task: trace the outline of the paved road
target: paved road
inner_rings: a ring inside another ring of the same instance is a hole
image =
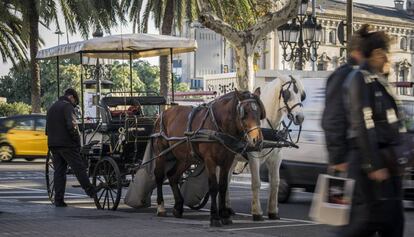
[[[220,228],[210,228],[208,208],[198,211],[186,210],[182,219],[172,218],[171,211],[172,197],[169,187],[165,187],[166,201],[170,217],[161,218],[155,217],[155,207],[137,210],[121,204],[117,212],[96,210],[92,200],[85,196],[81,189],[71,187],[77,183],[73,177],[69,177],[66,199],[70,206],[69,208],[55,208],[49,204],[46,191],[43,171],[44,165],[41,161],[31,162],[18,161],[11,163],[0,163],[0,236],[66,236],[130,236],[139,232],[139,236],[192,236],[196,235],[205,236],[258,236],[299,237],[303,236],[312,237],[323,237],[332,235],[332,228],[312,222],[307,216],[311,200],[311,193],[294,192],[291,201],[287,204],[280,204],[280,210],[281,220],[274,221],[266,220],[262,222],[251,222],[250,207],[250,190],[248,185],[243,183],[232,183],[231,190],[233,207],[237,213],[233,225]],[[406,236],[414,236],[414,209],[406,209]],[[263,187],[261,195],[262,199],[262,207],[266,206],[267,187]]]

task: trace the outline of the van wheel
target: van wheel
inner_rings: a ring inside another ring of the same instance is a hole
[[[6,144],[1,144],[0,147],[0,162],[9,162],[13,159],[14,153],[13,149],[10,145]]]
[[[280,203],[284,203],[288,202],[289,199],[291,194],[291,188],[285,175],[281,171],[280,178],[278,194],[278,202]]]

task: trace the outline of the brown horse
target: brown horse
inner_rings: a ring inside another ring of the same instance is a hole
[[[255,93],[235,91],[222,96],[205,106],[195,110],[188,106],[175,106],[163,112],[155,125],[155,131],[160,135],[155,138],[153,142],[154,154],[159,156],[156,160],[155,175],[157,186],[157,216],[166,216],[164,205],[162,186],[166,174],[173,192],[175,203],[173,211],[174,216],[178,218],[182,217],[184,201],[179,189],[178,183],[183,173],[194,163],[199,159],[203,161],[208,172],[209,178],[209,191],[211,198],[210,226],[221,226],[221,224],[231,224],[230,213],[225,203],[229,169],[233,162],[236,153],[223,143],[207,141],[187,142],[182,142],[186,137],[193,136],[203,130],[214,131],[229,135],[239,141],[245,141],[248,146],[255,147],[260,147],[263,140],[260,124],[260,120],[265,118],[265,111],[260,98],[260,89],[256,89]],[[175,165],[169,171],[165,170],[167,160],[175,159]],[[216,168],[220,166],[219,183],[217,181]],[[167,149],[171,149],[169,153],[158,155]],[[219,212],[217,208],[217,196],[219,192]],[[189,134],[190,121],[193,132]],[[182,144],[177,144],[180,140]]]

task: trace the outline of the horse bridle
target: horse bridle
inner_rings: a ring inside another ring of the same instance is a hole
[[[284,107],[280,107],[279,111],[285,108],[287,108],[286,109],[288,113],[288,117],[291,121],[293,119],[293,115],[292,112],[294,108],[299,107],[297,106],[303,107],[303,104],[300,102],[295,104],[291,107],[289,106],[288,101],[289,101],[291,96],[292,96],[290,91],[289,90],[293,84],[294,90],[297,94],[298,90],[296,83],[296,80],[291,76],[290,75],[291,79],[290,81],[283,84],[282,85],[279,94],[279,99],[283,99]],[[301,99],[302,102],[304,100],[304,96],[302,96]],[[287,88],[285,90],[284,88],[287,84]]]
[[[245,117],[245,113],[244,108],[242,105],[246,103],[250,103],[253,111],[258,111],[260,107],[258,104],[257,100],[254,98],[247,98],[249,99],[239,100],[237,107],[238,119],[239,117],[239,123],[243,129],[243,135],[244,139],[253,131],[259,129],[261,129],[260,126],[255,126],[249,129],[245,129],[243,125],[243,118]]]

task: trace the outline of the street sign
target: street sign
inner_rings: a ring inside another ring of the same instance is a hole
[[[337,34],[339,42],[343,45],[345,45],[346,41],[345,34],[346,27],[346,23],[343,21],[341,21],[338,26],[337,30],[338,34]]]

